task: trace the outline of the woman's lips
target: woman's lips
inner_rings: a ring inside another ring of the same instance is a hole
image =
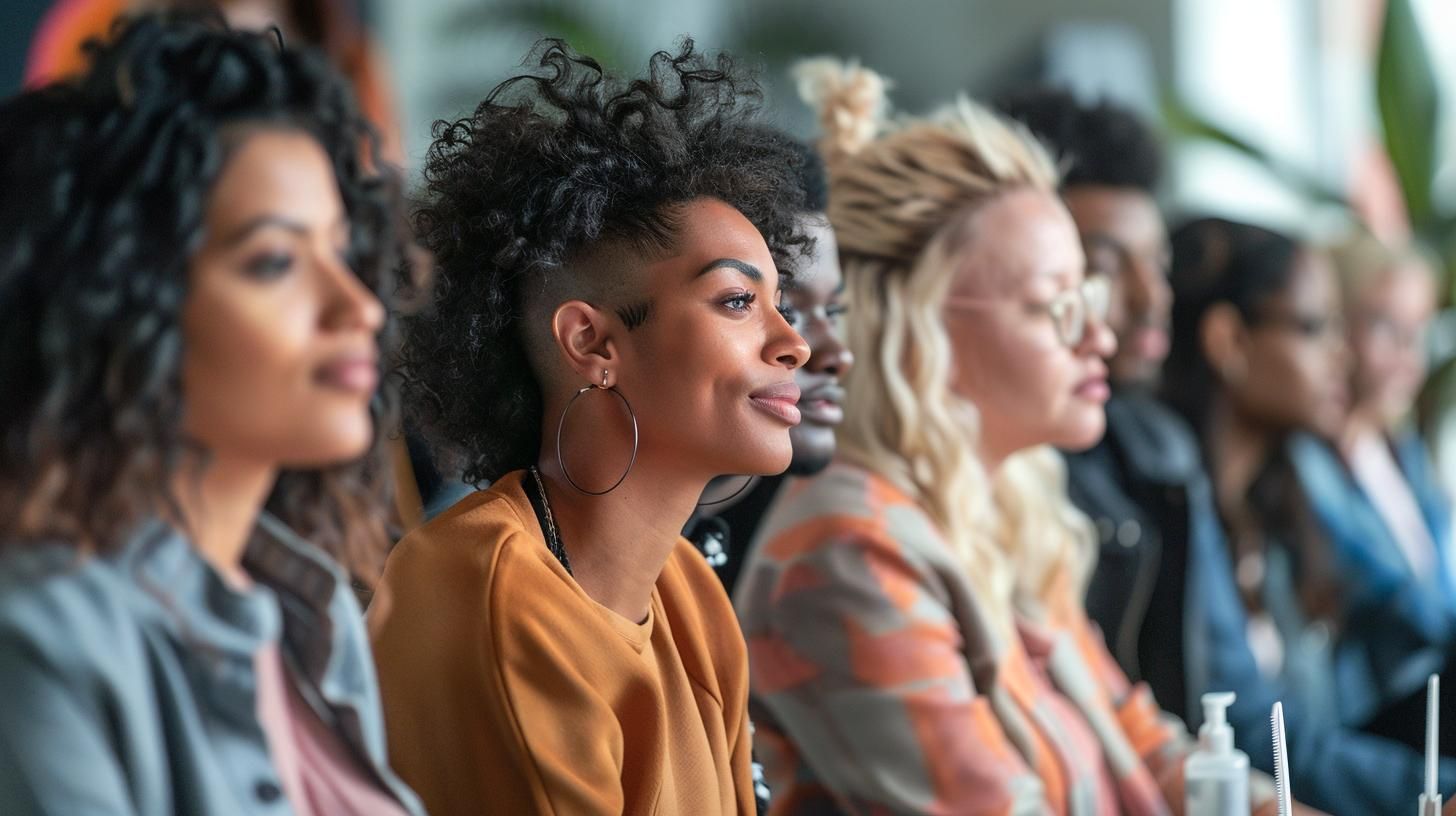
[[[346,356],[330,361],[316,370],[315,380],[326,387],[354,394],[371,394],[377,388],[379,377],[377,361],[373,356]]]
[[[837,402],[825,399],[817,400],[804,400],[798,403],[803,422],[827,426],[838,426],[843,422],[844,414],[842,406]]]
[[[825,385],[809,389],[801,398],[798,404],[804,422],[827,426],[838,426],[844,421],[843,398],[843,390],[836,385]]]
[[[801,392],[798,386],[791,381],[759,389],[749,395],[750,402],[757,408],[791,426],[797,425],[803,420],[798,404],[801,397]]]
[[[1090,401],[1105,403],[1110,397],[1110,388],[1105,374],[1087,378],[1078,384],[1074,392],[1077,396]]]

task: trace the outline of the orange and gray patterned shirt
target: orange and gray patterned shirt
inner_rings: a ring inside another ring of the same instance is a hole
[[[749,646],[755,745],[774,793],[773,813],[938,814],[1169,814],[1183,811],[1182,761],[1192,746],[1182,725],[1162,714],[1145,687],[1131,685],[1110,657],[1100,634],[1085,616],[1070,583],[1049,593],[1053,599],[1035,623],[1022,619],[1015,634],[995,632],[964,570],[937,527],[919,505],[884,478],[849,464],[837,463],[816,478],[788,482],[764,519],[734,600]]]

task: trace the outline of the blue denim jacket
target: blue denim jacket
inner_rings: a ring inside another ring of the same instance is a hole
[[[1121,507],[1135,507],[1144,537],[1159,539],[1163,547],[1183,550],[1176,559],[1165,552],[1162,563],[1180,565],[1176,575],[1162,570],[1156,578],[1182,596],[1183,620],[1172,637],[1183,638],[1184,643],[1156,642],[1143,644],[1143,655],[1181,655],[1186,688],[1159,691],[1187,695],[1189,726],[1196,728],[1202,715],[1194,700],[1206,691],[1235,691],[1238,699],[1227,712],[1238,747],[1249,755],[1252,766],[1269,773],[1274,770],[1268,718],[1274,701],[1284,700],[1292,788],[1302,802],[1333,814],[1409,813],[1423,780],[1423,758],[1402,745],[1355,731],[1318,714],[1307,702],[1261,672],[1247,643],[1247,618],[1235,584],[1227,544],[1191,429],[1167,408],[1150,399],[1119,394],[1108,406],[1108,434],[1096,451],[1068,456],[1068,474],[1074,500],[1096,521],[1122,527]],[[1440,790],[1449,795],[1456,787],[1456,760],[1440,760]],[[1187,535],[1175,538],[1165,526],[1177,515]],[[1103,592],[1134,594],[1134,587],[1102,587]],[[1143,638],[1151,631],[1171,631],[1143,627]],[[1126,544],[1113,541],[1106,546],[1123,548]]]
[[[1328,536],[1343,594],[1345,628],[1337,646],[1335,687],[1346,722],[1363,723],[1383,705],[1421,690],[1431,672],[1440,670],[1456,636],[1456,596],[1447,567],[1451,517],[1445,494],[1440,488],[1421,439],[1412,433],[1402,433],[1394,439],[1394,452],[1437,546],[1437,569],[1434,575],[1416,576],[1375,507],[1330,445],[1307,434],[1291,438],[1288,452],[1309,502]]]
[[[115,554],[82,559],[66,545],[16,545],[0,556],[0,810],[9,816],[47,815],[262,814],[291,814],[256,716],[254,655],[266,642],[277,641],[307,701],[356,753],[362,767],[411,814],[423,813],[417,798],[388,770],[380,703],[361,612],[339,567],[275,520],[264,515],[243,560],[257,584],[245,592],[229,587],[182,536],[160,523],[149,524]]]

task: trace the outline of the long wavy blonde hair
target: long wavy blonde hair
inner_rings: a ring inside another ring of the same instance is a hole
[[[979,417],[972,403],[952,390],[953,351],[941,312],[960,257],[973,237],[970,216],[1008,191],[1029,188],[1056,193],[1059,172],[1047,152],[1024,130],[965,98],[925,118],[887,119],[886,80],[857,64],[824,58],[803,61],[794,68],[801,95],[819,114],[830,182],[829,215],[837,236],[852,315],[847,334],[857,362],[847,381],[846,417],[838,435],[842,456],[887,478],[914,497],[940,527],[1001,627],[1012,626],[1012,609],[1045,600],[1059,578],[1069,579],[1080,595],[1095,555],[1090,523],[1068,501],[1063,463],[1049,447],[1030,449],[1006,459],[991,482],[979,458]]]

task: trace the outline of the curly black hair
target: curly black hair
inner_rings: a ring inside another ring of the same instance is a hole
[[[623,274],[620,266],[577,263],[606,247],[628,247],[639,257],[659,254],[672,246],[680,204],[708,196],[735,206],[761,232],[783,276],[788,277],[810,243],[795,217],[805,210],[798,175],[802,159],[790,139],[757,123],[761,99],[757,85],[723,56],[709,59],[685,39],[677,53],[659,52],[650,58],[648,76],[628,81],[606,75],[596,60],[575,53],[563,41],[547,38],[533,48],[537,71],[513,77],[494,88],[468,119],[437,122],[424,168],[422,202],[413,219],[417,238],[436,258],[432,309],[406,321],[402,360],[407,425],[419,429],[441,457],[476,485],[533,463],[539,452],[543,407],[540,380],[529,364],[524,322],[527,301],[564,276],[585,287],[614,287]],[[621,315],[630,324],[650,312],[634,308]]]
[[[998,99],[995,106],[998,111],[1022,124],[1055,155],[1066,163],[1062,188],[1090,185],[1134,188],[1151,194],[1155,193],[1162,175],[1163,151],[1157,136],[1134,112],[1105,100],[1093,105],[1082,104],[1068,91],[1047,87],[1039,87],[1013,92]]]
[[[97,552],[113,548],[141,519],[177,508],[168,486],[194,444],[182,436],[180,313],[188,291],[188,262],[200,244],[208,196],[238,140],[235,128],[262,125],[301,130],[314,136],[329,156],[351,223],[350,263],[362,281],[390,304],[404,255],[400,239],[405,224],[398,183],[379,161],[373,130],[358,114],[349,85],[314,53],[281,48],[276,35],[229,32],[218,17],[174,14],[141,16],[118,24],[107,43],[90,43],[91,68],[75,80],[24,93],[0,104],[0,360],[0,542],[60,538]],[[387,473],[366,462],[281,475],[268,506],[293,528],[366,575],[377,561],[387,503]],[[387,394],[375,400],[376,426],[391,411]]]
[[[826,166],[818,150],[806,143],[796,141],[795,146],[800,151],[801,165],[799,180],[805,195],[804,208],[807,213],[827,213],[829,188]]]

